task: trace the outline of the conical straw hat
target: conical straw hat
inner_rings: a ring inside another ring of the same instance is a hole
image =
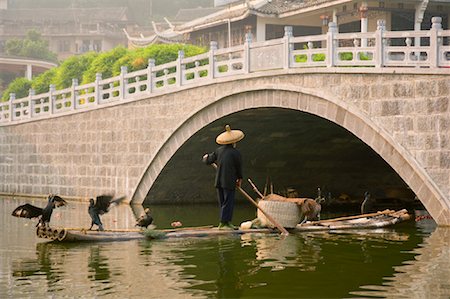
[[[231,130],[230,126],[226,124],[225,129],[226,131],[222,133],[216,138],[216,142],[221,145],[232,144],[237,142],[243,139],[245,135],[244,134],[241,130]]]

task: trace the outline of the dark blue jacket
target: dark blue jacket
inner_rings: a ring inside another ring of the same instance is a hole
[[[208,154],[208,156],[205,162],[209,165],[213,163],[216,163],[218,167],[216,173],[215,186],[227,189],[235,189],[237,179],[243,179],[242,170],[242,161],[240,152],[235,148],[231,145],[222,145],[216,149],[213,153]]]

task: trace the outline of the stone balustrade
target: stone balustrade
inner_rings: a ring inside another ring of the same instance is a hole
[[[425,31],[386,31],[383,19],[378,21],[378,27],[375,32],[361,33],[338,33],[336,23],[330,23],[328,33],[320,35],[293,37],[291,27],[285,27],[285,36],[281,39],[252,43],[251,36],[247,36],[245,44],[231,48],[217,49],[217,42],[211,42],[210,52],[186,58],[181,50],[176,61],[156,66],[154,60],[150,59],[147,68],[129,73],[126,67],[122,67],[119,76],[103,79],[101,74],[97,74],[95,82],[78,86],[78,81],[74,79],[71,87],[57,91],[52,84],[47,93],[37,94],[31,89],[28,97],[17,99],[14,94],[10,94],[10,101],[0,103],[0,126],[11,125],[36,119],[75,113],[97,108],[102,105],[108,104],[112,105],[135,100],[154,93],[170,93],[178,89],[200,84],[210,84],[212,80],[219,78],[279,69],[308,68],[327,68],[360,67],[360,73],[370,72],[374,68],[403,68],[398,70],[415,68],[417,72],[434,69],[450,68],[450,30],[442,30],[441,17],[434,17],[431,30]]]

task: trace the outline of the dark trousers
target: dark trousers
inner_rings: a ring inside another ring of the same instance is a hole
[[[220,220],[222,223],[231,222],[231,221],[233,214],[234,205],[235,193],[235,189],[226,189],[218,187],[217,188],[217,192],[219,201],[220,209]]]

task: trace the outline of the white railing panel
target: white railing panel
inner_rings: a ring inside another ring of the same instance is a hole
[[[124,78],[126,83],[125,88],[125,97],[127,97],[131,94],[136,95],[147,91],[147,69],[142,69],[144,70],[139,70],[125,75]]]
[[[75,89],[76,93],[75,100],[75,109],[83,109],[97,105],[96,100],[96,96],[95,83],[90,83],[81,86],[77,86]]]
[[[439,58],[439,67],[441,67],[450,68],[450,30],[443,30],[439,32],[438,36],[440,40],[441,46],[439,49],[439,54],[438,52]]]
[[[186,69],[181,72],[183,72],[182,77],[182,85],[195,83],[199,81],[206,80],[208,77],[208,73],[210,68],[209,64],[205,64],[207,65],[201,65],[191,68]]]
[[[29,119],[31,116],[29,112],[30,108],[30,105],[29,98],[24,98],[20,99],[17,99],[12,102],[12,119],[10,119],[14,121],[17,120]]]
[[[101,80],[99,83],[99,104],[107,103],[116,101],[120,100],[122,96],[121,93],[121,87],[120,78],[121,77],[118,76],[107,79]]]
[[[0,102],[0,123],[5,123],[10,121],[10,115],[9,106],[9,102]]]
[[[209,53],[206,53],[195,56],[182,59],[182,76],[181,74],[182,81],[182,85],[188,84],[192,84],[205,79],[209,76],[210,64],[209,57]]]
[[[53,113],[61,113],[75,109],[74,104],[74,98],[72,92],[72,88],[67,88],[67,89],[56,91],[52,94],[53,102],[52,100],[53,106]]]
[[[326,66],[326,59],[327,49],[315,48],[313,49],[295,50],[291,51],[290,60],[290,67],[296,68],[297,67],[319,67]]]
[[[407,66],[411,67],[422,66],[430,66],[429,55],[430,51],[429,47],[411,47],[393,46],[389,46],[385,48],[385,59],[384,66],[394,67],[398,66],[403,67]]]
[[[371,47],[340,47],[336,50],[335,65],[338,66],[375,66],[375,49]]]
[[[31,101],[31,116],[33,117],[37,117],[49,115],[52,113],[51,106],[52,102],[50,99],[50,93],[43,93],[45,94],[40,94],[32,96]]]
[[[177,86],[177,74],[176,69],[177,65],[177,61],[157,66],[156,65],[153,69],[153,75],[154,75],[153,79],[154,85],[153,84],[153,89],[158,91],[167,89],[168,88]]]
[[[236,46],[231,48],[225,49],[220,49],[215,51],[214,56],[214,77],[216,78],[236,75],[245,73],[244,64],[245,63],[244,58],[244,45],[239,45],[241,46]]]

